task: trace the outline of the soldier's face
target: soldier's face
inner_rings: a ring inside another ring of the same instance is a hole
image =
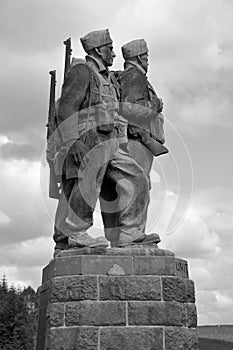
[[[148,59],[148,53],[144,53],[146,54],[140,55],[140,61],[141,65],[145,70],[147,73],[149,64]]]
[[[107,67],[112,66],[113,62],[113,61],[116,56],[115,51],[114,53],[112,44],[107,44],[109,45],[102,46],[99,50],[101,54],[102,61],[106,68]]]

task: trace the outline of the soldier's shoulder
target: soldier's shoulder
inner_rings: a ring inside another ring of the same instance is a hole
[[[125,70],[124,71],[121,76],[121,85],[131,86],[131,88],[136,87],[136,86],[141,89],[144,89],[147,84],[147,79],[144,73],[136,67],[135,66],[131,66]]]
[[[135,79],[139,77],[144,77],[144,75],[142,71],[138,68],[135,66],[130,66],[128,67],[122,72],[121,77],[123,78],[128,77]]]
[[[69,78],[71,78],[71,79],[77,76],[82,78],[87,79],[90,77],[90,70],[85,60],[78,58],[73,58],[71,65],[71,66],[68,76],[69,74]]]
[[[71,67],[72,67],[78,64],[84,64],[85,66],[86,62],[85,59],[74,57],[73,56],[71,63]]]

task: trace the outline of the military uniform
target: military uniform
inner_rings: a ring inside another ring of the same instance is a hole
[[[130,59],[148,52],[146,42],[142,39],[141,39],[130,42],[122,47],[122,52],[125,59],[124,70],[119,76],[119,80],[121,87],[121,110],[122,114],[128,121],[128,150],[130,154],[144,170],[146,175],[150,181],[149,175],[151,170],[154,156],[158,156],[169,151],[162,145],[165,141],[163,128],[164,118],[162,114],[162,104],[155,91],[147,78],[145,69],[138,63]],[[146,224],[147,211],[146,210],[144,220],[144,228]]]
[[[79,242],[79,238],[93,225],[93,213],[104,179],[117,186],[119,193],[116,212],[114,210],[115,220],[114,226],[108,232],[108,241],[119,239],[118,244],[122,246],[127,245],[134,241],[143,239],[143,214],[148,203],[148,181],[141,167],[124,151],[118,145],[126,140],[126,121],[119,116],[117,92],[113,85],[108,71],[102,63],[93,57],[88,55],[85,63],[80,63],[73,65],[64,82],[58,111],[58,123],[62,136],[63,146],[55,157],[55,168],[62,177],[62,191],[55,218],[55,226],[54,239],[58,247],[66,243],[68,237],[68,242]],[[103,30],[83,39],[83,46],[96,47],[96,38],[102,40]],[[73,157],[72,148],[76,144],[84,149],[83,159],[78,164]],[[105,30],[106,44],[110,39],[109,35]]]

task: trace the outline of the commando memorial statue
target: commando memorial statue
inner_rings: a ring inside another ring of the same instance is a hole
[[[197,322],[194,283],[189,278],[187,261],[176,257],[172,251],[158,248],[159,233],[146,233],[146,223],[151,190],[150,173],[154,158],[169,152],[165,146],[163,104],[147,77],[149,57],[148,45],[144,39],[134,40],[122,45],[123,71],[110,71],[116,57],[109,29],[91,31],[80,39],[86,58],[71,58],[71,38],[66,40],[64,79],[60,96],[56,101],[56,70],[51,71],[50,97],[47,130],[47,159],[50,170],[49,197],[57,199],[58,203],[54,223],[54,236],[55,246],[53,259],[43,270],[42,284],[38,291],[38,322],[36,350],[170,350],[183,349],[198,350],[196,326]],[[104,230],[103,235],[95,237],[88,231],[93,225],[93,215],[99,200]]]
[[[119,84],[114,74],[108,71],[115,57],[112,40],[108,30],[92,32],[80,39],[86,54],[85,61],[73,60],[65,75],[61,96],[58,103],[56,114],[56,124],[60,137],[59,148],[55,144],[56,152],[52,161],[55,176],[60,177],[61,191],[55,221],[54,235],[56,256],[61,250],[72,248],[95,247],[107,247],[110,241],[111,246],[122,247],[136,244],[153,243],[158,243],[158,235],[145,235],[145,225],[147,209],[149,202],[149,173],[152,163],[152,156],[168,151],[162,145],[164,141],[163,132],[162,103],[147,80],[143,66],[147,60],[147,51],[146,43],[140,40],[127,44],[123,49],[124,57],[131,60],[126,60],[126,65],[133,66],[136,70],[127,68],[120,78],[123,88]],[[105,237],[92,238],[87,231],[93,224],[93,212],[99,197],[105,230]],[[148,153],[136,147],[138,142],[130,142],[130,151],[128,151],[128,132],[132,140],[142,142],[143,148],[148,146]],[[132,124],[127,127],[130,117],[134,125],[134,116],[140,127],[136,128]],[[135,86],[129,87],[130,74],[134,74],[134,80]],[[143,164],[141,159],[145,153],[148,161]],[[129,104],[129,111],[124,107]],[[135,90],[137,94],[132,98]],[[135,113],[135,106],[139,108]],[[113,195],[118,198],[112,200]],[[149,96],[144,96],[147,91]]]

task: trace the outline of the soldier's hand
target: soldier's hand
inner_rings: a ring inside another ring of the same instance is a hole
[[[80,140],[76,140],[72,145],[69,151],[73,158],[75,163],[79,166],[80,166],[82,162],[82,165],[86,166],[87,162],[87,158],[86,156],[88,152],[88,149],[84,143]]]
[[[164,105],[162,100],[163,99],[159,98],[159,102],[158,113],[161,113],[163,109],[163,105]]]
[[[153,99],[150,103],[151,103],[151,108],[153,111],[153,112],[157,113],[161,113],[163,109],[163,102],[161,98],[157,98]]]

